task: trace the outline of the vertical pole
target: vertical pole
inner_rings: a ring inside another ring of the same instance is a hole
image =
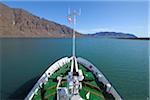
[[[75,48],[76,50],[75,45],[76,45],[75,40],[75,32],[76,20],[76,16],[74,13],[73,18],[73,57],[75,57]],[[75,9],[74,12],[75,13]]]

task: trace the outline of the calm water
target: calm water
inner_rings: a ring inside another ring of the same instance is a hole
[[[129,40],[109,39],[87,38],[78,38],[77,41],[77,55],[87,59],[95,65],[102,71],[125,100],[146,100],[148,95],[148,66],[149,68],[148,59],[148,41],[142,40]],[[1,72],[1,99],[10,99],[15,98],[22,99],[28,91],[32,86],[38,77],[47,69],[49,65],[53,63],[62,57],[67,56],[71,56],[71,39],[68,38],[64,39],[0,39],[1,46],[0,47],[2,59],[1,57],[1,63],[0,68]]]

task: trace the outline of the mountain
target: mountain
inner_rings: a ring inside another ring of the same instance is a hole
[[[41,18],[32,14],[29,12],[22,9],[16,8],[11,8],[2,3],[0,3],[0,37],[72,37],[72,29],[64,25],[59,24],[55,22],[47,20],[48,19]],[[137,38],[137,37],[131,34],[120,33],[114,32],[100,32],[92,34],[82,34],[78,32],[76,32],[76,36],[81,37],[81,36],[88,37],[92,37],[117,38]]]
[[[72,35],[72,29],[64,25],[59,24],[55,22],[47,20],[43,18],[41,18],[37,16],[33,15],[30,13],[22,9],[16,8],[11,8],[1,3],[0,4],[0,37],[71,37]],[[76,33],[77,36],[81,36],[83,35],[77,32]]]
[[[96,37],[109,38],[137,38],[135,35],[126,33],[116,32],[99,32],[92,34],[88,34],[89,36]]]

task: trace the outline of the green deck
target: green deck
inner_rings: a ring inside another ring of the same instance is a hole
[[[90,99],[88,100],[105,100],[104,95],[103,95],[101,90],[98,86],[98,84],[95,79],[95,76],[91,73],[93,72],[91,72],[83,66],[84,65],[79,64],[79,70],[80,68],[83,72],[85,78],[84,79],[82,83],[82,89],[80,89],[80,96],[84,99],[86,100],[86,95],[90,90]],[[68,63],[66,64],[54,73],[51,76],[48,81],[44,86],[45,93],[44,94],[44,98],[49,100],[53,100],[55,99],[57,94],[56,92],[57,80],[56,81],[58,75],[59,77],[60,73],[61,75],[65,75],[65,76],[69,73],[66,71],[70,71],[71,63]],[[41,96],[40,92],[41,90],[39,89],[37,93],[34,95],[33,100],[41,100]],[[66,87],[67,85],[67,80],[65,79],[64,78],[61,84],[61,86],[62,86]]]

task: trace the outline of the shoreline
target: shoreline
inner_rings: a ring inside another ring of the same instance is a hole
[[[150,38],[116,38],[119,39],[123,39],[136,40],[150,40]]]
[[[51,39],[60,39],[65,38],[63,39],[68,38],[73,38],[71,37],[0,37],[0,39],[45,39],[43,38],[48,39],[48,38]],[[81,36],[76,37],[79,38],[93,38],[106,39],[121,39],[134,40],[150,40],[150,38],[117,38],[103,37],[95,37]]]

